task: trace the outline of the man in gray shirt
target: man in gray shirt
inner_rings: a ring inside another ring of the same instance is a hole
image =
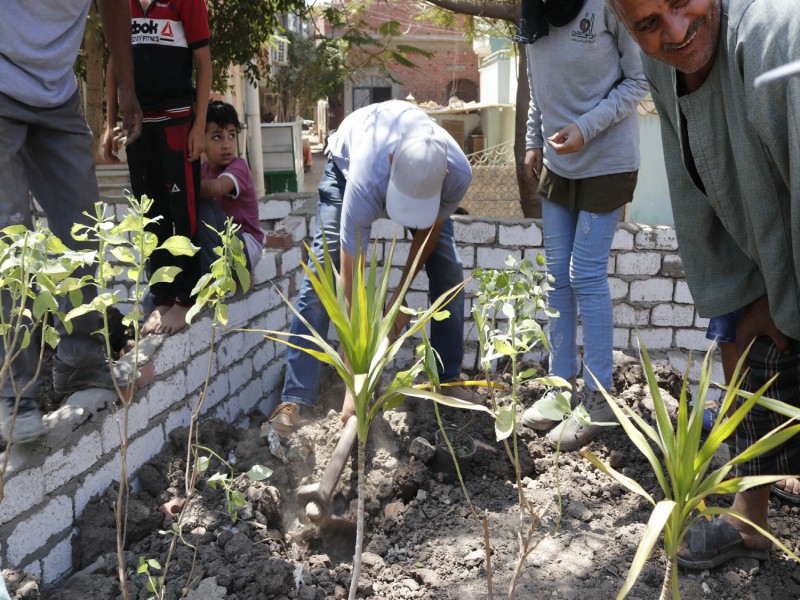
[[[743,307],[737,329],[737,346],[741,353],[754,339],[747,361],[746,389],[755,390],[779,373],[766,395],[800,407],[800,218],[800,131],[796,125],[800,107],[800,81],[796,78],[756,88],[754,78],[800,56],[800,13],[794,0],[696,0],[680,3],[668,0],[607,0],[645,53],[644,67],[661,121],[663,144],[680,252],[693,298],[702,317],[716,317]],[[769,541],[759,530],[729,514],[711,521],[700,520],[688,533],[678,561],[688,568],[709,569],[739,555],[766,559]],[[796,475],[800,464],[800,440],[795,438],[740,466],[739,475]],[[737,448],[740,452],[786,419],[756,405],[737,430]],[[770,488],[768,484],[736,494],[732,509],[766,530]]]
[[[70,233],[74,223],[91,224],[85,213],[94,214],[93,204],[99,200],[91,133],[79,109],[80,99],[73,64],[81,45],[90,4],[90,0],[43,0],[34,2],[4,2],[0,28],[0,191],[0,228],[21,224],[31,227],[32,221],[29,190],[47,214],[50,230],[72,249],[79,246]],[[91,334],[98,328],[95,313],[72,320],[73,330],[69,336],[63,330],[54,360],[53,381],[56,393],[68,393],[90,387],[114,388],[101,339]],[[140,134],[142,115],[134,92],[130,37],[130,11],[127,0],[99,0],[100,14],[108,46],[115,61],[120,88],[120,104],[124,115],[122,137],[131,143]],[[17,442],[32,442],[44,433],[41,414],[34,400],[40,382],[30,386],[20,402],[14,419],[15,387],[20,388],[33,379],[38,362],[38,350],[32,345],[24,349],[13,363],[13,378],[7,377],[0,392],[0,434],[8,441],[13,437]],[[84,300],[88,302],[96,291],[91,285],[84,288]],[[128,384],[127,379],[115,373],[123,386]],[[10,310],[5,301],[3,310]]]

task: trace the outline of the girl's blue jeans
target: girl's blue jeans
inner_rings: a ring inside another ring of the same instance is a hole
[[[577,343],[577,320],[580,313],[583,330],[583,355],[584,365],[605,389],[610,389],[612,382],[613,354],[613,313],[607,277],[608,259],[621,208],[605,213],[595,213],[568,209],[543,198],[543,225],[547,272],[555,278],[547,295],[548,306],[560,312],[558,317],[550,318],[548,326],[548,340],[550,347],[550,373],[568,379],[581,371]],[[590,389],[597,390],[598,386],[590,374],[584,372],[585,385]]]

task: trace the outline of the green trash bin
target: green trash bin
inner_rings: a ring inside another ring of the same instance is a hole
[[[298,186],[297,177],[294,171],[283,171],[279,172],[264,172],[265,188],[266,194],[270,194],[290,192],[298,192]]]

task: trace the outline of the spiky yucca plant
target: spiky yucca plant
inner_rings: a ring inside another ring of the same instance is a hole
[[[618,405],[604,389],[603,394],[632,442],[648,460],[665,498],[657,502],[639,483],[608,466],[587,449],[581,454],[598,468],[629,490],[647,499],[654,508],[624,584],[616,598],[623,599],[629,593],[661,534],[667,563],[660,599],[667,600],[671,590],[673,600],[679,600],[678,571],[675,566],[679,547],[691,525],[698,519],[730,514],[754,527],[795,560],[800,560],[775,537],[736,511],[728,508],[706,506],[705,499],[714,494],[732,494],[784,479],[787,475],[771,476],[727,477],[735,466],[750,460],[785,442],[800,431],[800,426],[787,423],[768,434],[717,469],[710,471],[713,457],[722,443],[732,434],[750,409],[758,403],[791,418],[800,418],[800,410],[782,402],[763,397],[772,379],[752,395],[741,390],[744,378],[742,371],[746,353],[740,358],[719,410],[719,415],[706,439],[702,441],[702,424],[705,401],[711,382],[711,358],[714,348],[709,349],[703,361],[700,380],[693,405],[689,406],[685,376],[679,399],[677,422],[673,425],[660,392],[646,348],[639,337],[642,363],[655,408],[656,424],[652,426],[625,404]],[[745,398],[742,404],[725,419],[738,395]]]

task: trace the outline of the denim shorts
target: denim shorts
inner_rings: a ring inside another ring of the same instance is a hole
[[[721,343],[735,343],[736,339],[736,330],[738,319],[743,309],[737,309],[737,310],[718,317],[711,318],[708,326],[706,335],[707,339]]]

